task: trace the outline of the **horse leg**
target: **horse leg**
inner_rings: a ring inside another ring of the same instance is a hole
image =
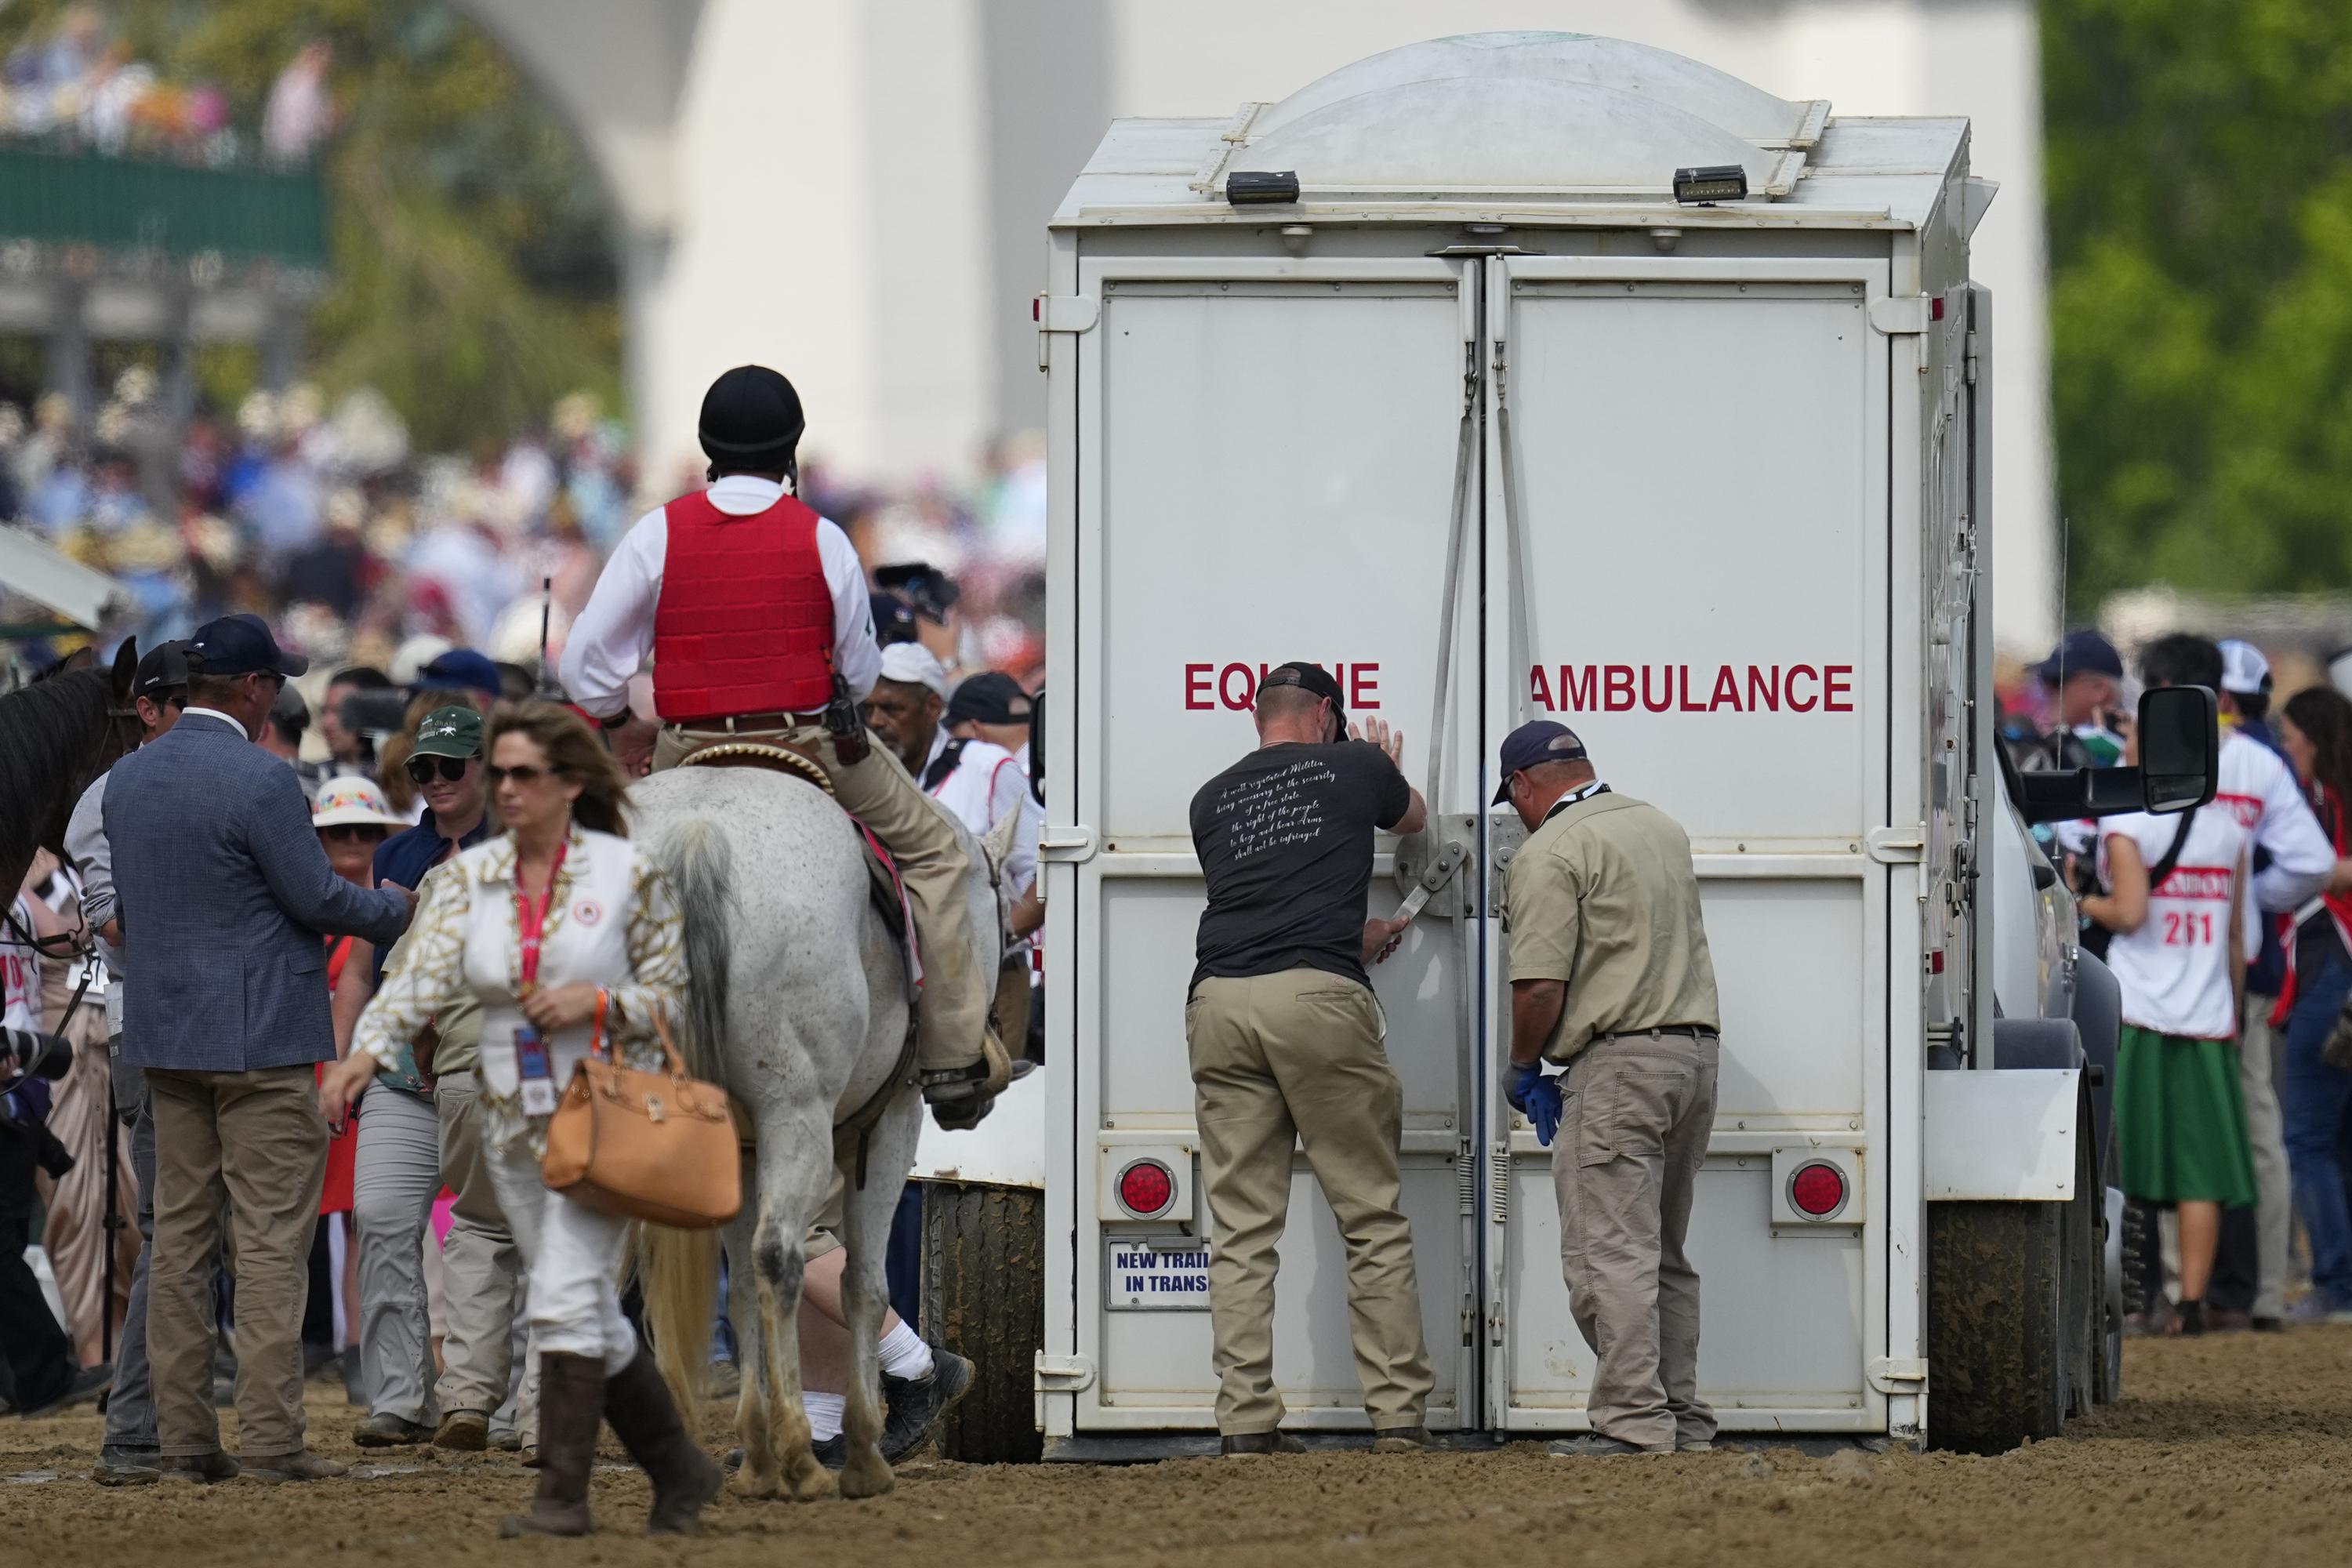
[[[765,1335],[753,1254],[757,1208],[747,1205],[726,1227],[724,1247],[728,1260],[729,1317],[734,1331],[740,1384],[736,1426],[744,1460],[732,1484],[738,1494],[751,1498],[773,1498],[779,1490],[779,1472],[768,1426],[771,1401],[766,1386]],[[756,1190],[756,1174],[745,1184]],[[754,1163],[747,1151],[746,1165]]]
[[[892,1489],[896,1479],[879,1447],[882,1420],[879,1389],[878,1341],[887,1307],[886,1245],[907,1166],[874,1160],[869,1150],[866,1187],[857,1188],[854,1163],[845,1168],[844,1239],[847,1260],[843,1283],[845,1314],[853,1351],[845,1409],[845,1464],[838,1483],[845,1498],[881,1496]]]
[[[835,1479],[816,1458],[803,1402],[797,1322],[805,1259],[803,1247],[807,1227],[822,1205],[829,1173],[831,1131],[828,1116],[784,1118],[761,1127],[762,1201],[752,1252],[758,1279],[769,1381],[769,1432],[778,1454],[783,1494],[801,1501],[835,1494]]]

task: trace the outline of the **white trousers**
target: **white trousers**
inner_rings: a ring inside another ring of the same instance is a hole
[[[528,1271],[528,1319],[536,1355],[566,1353],[602,1358],[608,1376],[625,1371],[639,1348],[634,1329],[622,1310],[616,1281],[625,1251],[628,1221],[594,1211],[544,1186],[539,1159],[520,1137],[506,1147],[489,1152],[493,1185]]]

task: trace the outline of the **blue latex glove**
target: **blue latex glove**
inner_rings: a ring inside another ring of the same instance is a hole
[[[1505,1059],[1501,1081],[1506,1099],[1511,1107],[1526,1115],[1533,1124],[1540,1145],[1549,1147],[1557,1133],[1563,1115],[1563,1097],[1557,1079],[1544,1074],[1540,1061],[1523,1066]]]

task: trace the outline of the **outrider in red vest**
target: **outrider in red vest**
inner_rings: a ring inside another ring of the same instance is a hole
[[[730,517],[698,492],[670,500],[666,509],[667,550],[655,622],[653,673],[656,711],[666,723],[683,723],[762,713],[814,713],[825,708],[834,694],[834,610],[816,537],[818,514],[788,493],[760,513]]]

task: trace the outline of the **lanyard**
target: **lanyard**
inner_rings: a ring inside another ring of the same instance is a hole
[[[518,855],[516,903],[518,931],[520,946],[520,993],[528,996],[535,989],[545,923],[568,847],[568,841],[560,843],[550,868],[546,889],[536,901],[530,899],[524,886]]]
[[[1564,795],[1550,807],[1543,820],[1547,823],[1560,812],[1574,805],[1598,795],[1610,792],[1610,787],[1605,782],[1596,781]]]

